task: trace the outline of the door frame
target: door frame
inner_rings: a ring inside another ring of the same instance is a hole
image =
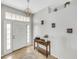
[[[3,32],[4,30],[4,36],[3,34],[4,40],[4,55],[6,55],[14,51],[13,48],[13,23],[15,22],[22,22],[20,21],[10,20],[6,19],[8,20],[4,20],[4,22],[3,20],[4,26],[3,25],[4,29]],[[7,37],[5,33],[6,33],[6,29],[5,31],[6,27],[6,23],[7,24],[10,23],[11,25],[11,50],[7,51],[6,50],[6,46],[7,48],[6,43],[6,39]],[[31,29],[30,23],[26,22],[28,23],[25,22],[23,22],[21,23],[26,23],[26,31],[27,29],[27,25],[29,25],[30,27],[30,40],[31,38]],[[26,47],[28,45],[27,42],[27,36],[26,39]],[[26,37],[27,35],[27,30],[26,32]]]
[[[4,55],[8,54],[14,51],[12,49],[13,48],[12,45],[13,45],[12,40],[12,21],[10,20],[4,20]],[[11,44],[10,43],[11,47],[10,45],[11,49],[8,50],[7,49],[7,24],[10,24],[11,26],[11,30],[10,28],[11,32],[10,30],[11,34],[10,32],[11,42],[10,40]]]

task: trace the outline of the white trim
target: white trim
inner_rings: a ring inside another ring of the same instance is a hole
[[[51,54],[51,55],[57,58],[58,59],[60,58],[56,55],[52,53]]]

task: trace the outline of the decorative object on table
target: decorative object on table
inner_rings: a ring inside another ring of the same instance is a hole
[[[44,20],[41,20],[41,25],[44,25]]]
[[[44,37],[44,38],[48,38],[48,37],[47,33]]]
[[[55,23],[52,23],[52,28],[55,28],[56,27]]]
[[[40,37],[35,37],[35,39],[40,39]]]
[[[67,33],[72,33],[73,31],[73,29],[72,28],[68,28],[67,31]]]
[[[69,1],[65,3],[64,6],[65,7],[69,6],[70,5],[70,1]]]
[[[48,35],[47,31],[46,31],[44,36],[43,36],[45,39],[45,41],[48,41]]]

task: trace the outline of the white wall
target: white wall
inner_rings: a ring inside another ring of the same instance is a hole
[[[40,11],[35,14],[33,20],[34,18],[34,39],[37,35],[38,36],[45,39],[43,36],[46,34],[48,34],[49,38],[48,38],[51,42],[51,54],[54,55],[60,59],[77,59],[77,53],[76,55],[77,51],[76,50],[77,46],[76,48],[77,44],[76,46],[77,37],[76,39],[77,35],[77,31],[76,33],[77,28],[75,27],[77,27],[76,23],[77,25],[76,21],[77,23],[76,15],[77,17],[76,12],[76,8],[77,10],[76,5],[76,0],[75,0],[71,2],[71,5],[66,8],[64,8],[56,12],[51,11],[53,12],[49,14],[48,11],[48,9],[46,8]],[[66,30],[68,28],[73,28],[73,33],[67,33]],[[51,23],[56,23],[56,27],[54,28],[51,27]],[[44,20],[45,24],[43,25],[41,25],[41,20]]]

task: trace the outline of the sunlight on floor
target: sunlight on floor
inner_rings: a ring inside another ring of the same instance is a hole
[[[6,59],[12,59],[12,56],[10,56]]]

